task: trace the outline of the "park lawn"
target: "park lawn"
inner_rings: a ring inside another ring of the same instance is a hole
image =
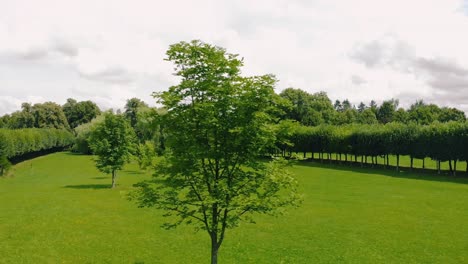
[[[292,169],[299,182],[305,200],[300,208],[288,210],[286,215],[280,217],[256,216],[257,224],[244,223],[236,229],[228,231],[226,239],[220,250],[220,263],[468,263],[468,180],[464,178],[402,172],[307,162],[299,162]],[[150,173],[141,172],[134,163],[119,174],[118,187],[113,190],[109,189],[111,177],[97,172],[90,156],[57,153],[24,162],[15,166],[13,176],[0,179],[0,263],[209,263],[209,236],[201,231],[197,233],[189,226],[182,226],[174,230],[164,230],[159,226],[165,222],[161,212],[153,209],[140,209],[125,198],[134,183],[148,178]]]

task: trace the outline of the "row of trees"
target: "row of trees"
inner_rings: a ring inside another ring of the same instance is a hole
[[[352,105],[348,99],[341,101],[337,99],[334,105],[325,92],[309,93],[300,89],[287,88],[274,98],[276,109],[275,117],[279,120],[294,120],[306,126],[315,126],[323,124],[337,125],[356,124],[384,124],[392,122],[397,122],[406,124],[413,123],[427,125],[436,122],[465,121],[466,117],[464,112],[455,108],[441,107],[434,104],[427,104],[421,100],[417,101],[407,110],[399,107],[399,101],[395,99],[387,100],[380,105],[373,101],[368,105],[362,102],[358,106]],[[79,102],[74,99],[69,98],[63,106],[50,102],[32,105],[28,103],[22,103],[22,110],[0,117],[0,128],[16,129],[21,128],[46,128],[73,129],[92,120],[101,114],[99,107],[92,101],[83,101]],[[141,141],[154,140],[158,144],[164,144],[159,138],[155,139],[154,131],[158,130],[155,117],[163,110],[150,107],[144,102],[137,98],[130,98],[124,108],[124,115],[129,121]]]
[[[29,103],[23,103],[20,111],[17,111],[9,115],[8,114],[0,117],[0,128],[14,129],[31,128],[45,128],[68,129],[72,129],[81,124],[87,123],[100,114],[101,112],[98,106],[93,101],[86,101],[78,102],[74,99],[68,99],[66,103],[62,106],[53,102],[38,103],[33,105]]]
[[[14,130],[8,129],[0,129],[0,173],[3,174],[4,170],[9,167],[9,159],[20,157],[30,153],[44,151],[56,148],[61,148],[69,146],[74,143],[74,136],[70,131],[57,129],[44,129],[30,128],[28,129],[18,129]]]
[[[284,121],[276,126],[277,136],[277,141],[276,145],[283,155],[288,152],[303,152],[305,157],[307,153],[318,153],[321,158],[324,153],[329,155],[333,153],[340,155],[345,155],[345,159],[351,154],[357,162],[357,156],[361,156],[361,162],[371,156],[372,163],[376,162],[376,157],[385,157],[388,165],[388,155],[395,155],[397,159],[397,169],[399,169],[399,155],[407,155],[411,157],[411,165],[414,158],[422,159],[429,158],[438,161],[438,167],[440,171],[440,162],[449,161],[450,169],[455,174],[457,161],[468,161],[468,122],[434,123],[430,125],[422,126],[414,124],[389,123],[385,125],[359,125],[339,126],[323,125],[315,127],[302,126],[293,121]]]
[[[434,104],[427,104],[421,100],[416,101],[409,109],[399,108],[399,100],[393,99],[384,101],[380,106],[374,101],[371,101],[369,106],[362,102],[357,106],[351,104],[349,100],[336,100],[334,105],[325,92],[320,92],[312,94],[300,89],[291,88],[287,88],[279,94],[283,101],[280,107],[284,110],[280,118],[295,120],[304,125],[313,126],[324,124],[338,125],[351,124],[384,124],[392,122],[398,122],[407,124],[412,123],[427,125],[436,122],[465,121],[466,117],[464,112],[455,108],[444,107],[440,107]]]

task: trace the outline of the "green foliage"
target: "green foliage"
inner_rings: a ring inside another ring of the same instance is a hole
[[[136,146],[135,155],[136,158],[140,169],[146,169],[153,166],[153,160],[156,155],[155,147],[154,146],[153,142],[149,141],[144,142],[146,143],[140,143]]]
[[[75,99],[69,98],[62,108],[65,115],[71,128],[75,128],[80,125],[87,123],[98,116],[101,112],[99,108],[95,103],[91,101],[87,101],[77,102]]]
[[[104,120],[104,115],[100,115],[95,118],[91,120],[91,122],[79,125],[74,130],[76,135],[75,142],[71,151],[84,154],[92,154],[92,149],[90,148],[88,140],[93,130],[98,124],[103,122]]]
[[[447,123],[436,123],[426,126],[414,124],[391,123],[383,125],[321,126],[315,127],[285,126],[282,122],[276,128],[278,150],[270,153],[285,153],[289,151],[300,151],[306,153],[334,153],[373,157],[389,155],[406,155],[419,158],[430,158],[441,161],[466,161],[468,157],[466,149],[468,149],[468,122],[449,122]],[[363,113],[369,110],[365,109]]]
[[[284,170],[285,164],[279,161],[266,165],[257,160],[274,142],[274,134],[270,125],[272,118],[268,113],[275,99],[274,88],[277,79],[270,75],[246,77],[240,76],[240,69],[243,63],[236,55],[227,53],[224,49],[198,41],[172,44],[167,52],[167,60],[175,64],[175,75],[180,77],[181,81],[178,85],[170,87],[168,91],[156,95],[167,111],[164,117],[164,126],[167,133],[167,145],[169,150],[161,163],[157,164],[157,170],[154,181],[141,183],[135,197],[141,206],[153,206],[165,210],[167,214],[176,216],[177,221],[168,223],[170,227],[185,223],[192,224],[198,229],[203,229],[209,234],[212,244],[212,263],[216,263],[218,250],[223,241],[226,229],[234,227],[243,219],[249,219],[253,213],[272,213],[278,208],[293,203],[296,197],[294,179]]]
[[[88,141],[90,147],[95,155],[97,155],[96,166],[99,170],[105,173],[112,173],[112,188],[115,188],[116,172],[122,169],[124,165],[128,162],[133,151],[135,140],[135,135],[133,130],[123,115],[116,115],[111,112],[104,113],[104,120],[101,122],[96,124],[94,128],[91,132]]]
[[[69,146],[73,143],[74,139],[73,135],[68,130],[50,129],[45,129],[29,128],[27,129],[17,129],[13,130],[7,129],[0,129],[0,155],[9,158],[19,157],[29,153],[52,149],[55,148],[61,148]]]
[[[285,113],[284,118],[289,119],[295,120],[305,125],[318,125],[331,120],[329,119],[333,112],[333,105],[328,97],[325,92],[321,92],[313,94],[310,94],[302,90],[293,88],[288,88],[284,90],[279,94],[282,98],[288,101],[291,107],[289,109],[285,109]]]
[[[129,120],[131,127],[135,129],[136,126],[138,121],[138,112],[143,109],[149,107],[146,103],[141,100],[137,98],[132,98],[128,100],[127,101],[125,107],[125,111],[124,113],[125,117]]]

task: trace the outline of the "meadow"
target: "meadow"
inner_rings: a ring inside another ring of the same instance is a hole
[[[468,263],[468,178],[416,172],[364,168],[315,162],[297,162],[291,169],[297,177],[304,201],[301,207],[289,209],[286,215],[277,217],[256,216],[257,224],[242,223],[240,227],[228,231],[226,239],[220,250],[220,263]],[[160,227],[165,222],[160,210],[139,208],[126,198],[133,184],[150,177],[151,172],[140,171],[135,163],[129,164],[119,175],[117,188],[110,190],[111,178],[97,171],[91,156],[62,152],[36,158],[15,165],[11,176],[0,178],[0,263],[209,263],[209,236],[203,231],[195,232],[191,226],[182,226],[173,230],[166,230]]]

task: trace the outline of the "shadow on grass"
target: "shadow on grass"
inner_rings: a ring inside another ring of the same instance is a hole
[[[67,151],[63,153],[66,155],[75,156],[91,156],[93,155],[81,153],[69,151]]]
[[[109,189],[111,188],[111,184],[85,184],[81,185],[68,185],[64,186],[64,188],[79,189]]]
[[[345,171],[358,172],[356,173],[376,174],[389,177],[409,179],[430,181],[455,183],[464,184],[468,184],[468,178],[466,173],[458,172],[457,176],[453,176],[447,171],[441,171],[440,176],[436,171],[432,170],[413,169],[413,171],[405,167],[400,167],[400,171],[398,173],[395,166],[388,166],[385,170],[384,166],[377,165],[372,168],[369,164],[361,168],[361,165],[350,162],[347,163],[343,162],[341,164],[333,163],[329,163],[329,161],[320,162],[315,160],[313,161],[307,160],[309,161],[298,161],[293,164],[301,166],[324,168]]]
[[[107,177],[104,176],[100,177],[93,177],[89,179],[98,179],[96,180],[104,179],[108,179],[111,177]]]
[[[131,170],[126,170],[122,171],[126,174],[133,175],[141,175],[145,174],[145,173],[141,171]]]

